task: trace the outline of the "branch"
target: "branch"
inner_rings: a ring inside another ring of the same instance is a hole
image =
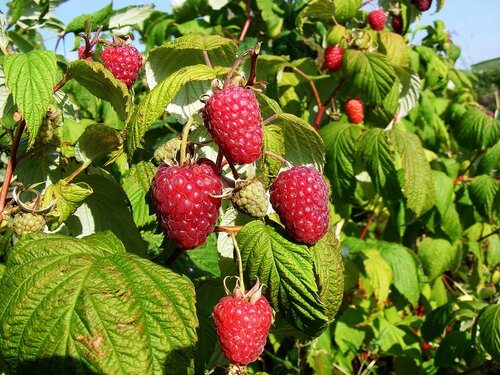
[[[321,104],[320,98],[315,84],[314,82],[308,75],[298,68],[292,65],[289,66],[297,73],[307,80],[310,84],[312,90],[314,94],[317,106],[320,108]]]
[[[485,151],[486,150],[478,150],[477,154],[475,156],[470,162],[468,166],[462,171],[460,172],[458,177],[454,180],[454,185],[455,185],[464,180],[464,176],[466,173],[473,165],[476,161]]]
[[[7,166],[3,183],[2,188],[0,194],[0,214],[3,213],[5,206],[7,198],[8,192],[12,178],[16,165],[16,156],[22,135],[26,125],[24,120],[19,123],[12,145]]]
[[[341,80],[328,98],[320,105],[313,127],[317,130],[319,126],[323,115],[329,102],[336,96],[347,79],[345,77],[341,79]]]
[[[245,23],[239,38],[238,41],[239,42],[240,42],[245,38],[246,34],[248,31],[251,21],[251,0],[247,0],[247,14]]]

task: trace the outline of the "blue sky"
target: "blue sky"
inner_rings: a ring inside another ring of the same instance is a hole
[[[458,63],[459,68],[468,68],[471,64],[490,59],[500,57],[500,22],[498,18],[500,14],[500,0],[448,0],[440,13],[432,15],[432,11],[425,13],[420,23],[422,25],[431,25],[436,18],[443,20],[455,43],[462,47],[462,55]],[[56,16],[66,23],[76,16],[82,13],[91,13],[103,7],[108,1],[92,1],[70,0],[57,7]],[[158,1],[124,0],[113,0],[113,8],[118,9],[130,5],[149,4],[154,3],[156,9],[164,11],[170,10],[170,0]],[[6,12],[6,0],[0,0],[0,10]],[[427,34],[422,30],[416,37],[416,43]],[[72,48],[72,41],[67,39],[66,46],[67,51]],[[371,4],[365,10],[371,10]],[[46,45],[51,45],[49,40]]]

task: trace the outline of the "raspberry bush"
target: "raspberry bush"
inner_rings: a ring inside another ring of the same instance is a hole
[[[422,12],[446,11],[445,1],[389,0],[239,1],[203,1],[175,2],[172,13],[158,11],[148,4],[115,9],[111,3],[91,15],[77,15],[67,25],[56,19],[54,12],[60,1],[11,1],[0,16],[0,106],[2,187],[0,191],[0,370],[7,374],[40,373],[157,374],[216,373],[384,374],[441,373],[494,374],[500,369],[500,312],[499,297],[500,261],[498,172],[500,128],[498,107],[493,114],[476,101],[477,77],[454,66],[461,52],[440,20],[431,25],[418,25]],[[44,44],[41,30],[57,31],[57,48]],[[75,35],[74,51],[64,56],[63,41]],[[225,287],[236,280],[237,287],[230,293]],[[415,33],[424,37],[415,45]]]

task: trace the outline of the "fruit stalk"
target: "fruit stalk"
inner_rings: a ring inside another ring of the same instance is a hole
[[[256,53],[254,49],[249,49],[241,54],[235,62],[232,67],[225,79],[223,86],[224,89],[229,87],[230,82],[233,75],[236,71],[238,67],[246,56],[250,54],[252,55]]]
[[[184,165],[186,158],[186,152],[189,133],[191,127],[193,123],[193,118],[191,115],[183,128],[181,141],[180,154],[180,166]]]
[[[239,42],[243,41],[249,28],[251,21],[251,0],[247,0],[246,8],[247,12],[246,19],[245,23],[239,38],[238,40]]]
[[[245,293],[245,289],[243,275],[243,268],[240,250],[237,242],[236,237],[234,234],[230,234],[236,254],[237,258],[238,269],[239,275],[239,285],[240,289],[243,294]]]
[[[331,94],[320,106],[313,126],[316,130],[318,129],[323,115],[329,102],[336,96],[345,82],[346,82],[346,78],[345,77],[341,79],[341,80]]]

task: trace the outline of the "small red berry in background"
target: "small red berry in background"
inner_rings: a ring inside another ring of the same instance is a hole
[[[339,46],[333,47],[326,47],[324,55],[324,63],[326,68],[330,71],[335,72],[341,69],[342,65],[342,60],[344,52],[343,48]]]
[[[364,118],[364,105],[362,100],[358,99],[349,99],[345,105],[345,110],[347,115],[350,122],[357,124],[363,122]]]
[[[391,20],[391,24],[395,33],[402,35],[403,31],[403,20],[401,16],[392,16]]]
[[[368,17],[369,23],[372,29],[376,31],[380,31],[384,28],[387,17],[384,10],[382,9],[377,9],[369,13]]]

